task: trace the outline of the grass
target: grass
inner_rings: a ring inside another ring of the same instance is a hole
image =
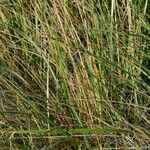
[[[4,0],[0,2],[0,107],[0,147],[3,149],[65,149],[69,150],[76,149],[123,149],[141,149],[141,147],[148,149],[150,142],[150,118],[149,114],[150,110],[150,53],[149,49],[150,21],[149,11],[150,3],[146,0],[110,0],[101,1],[99,0],[54,0],[31,0]]]

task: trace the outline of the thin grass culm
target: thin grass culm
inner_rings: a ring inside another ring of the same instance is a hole
[[[1,0],[0,3],[0,149],[51,150],[84,150],[125,149],[146,150],[150,149],[150,54],[150,4],[148,0],[43,0]]]

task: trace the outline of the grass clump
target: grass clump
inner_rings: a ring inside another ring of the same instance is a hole
[[[150,50],[149,38],[150,32],[149,17],[149,9],[150,5],[148,0],[138,0],[134,1],[128,0],[107,0],[103,1],[97,0],[45,0],[44,2],[41,0],[4,0],[0,2],[0,105],[0,128],[1,134],[0,147],[10,147],[10,149],[94,149],[113,148],[117,149],[122,148],[128,149],[130,147],[137,149],[140,147],[144,147],[148,148],[150,142],[149,117],[150,105],[149,101],[150,95]]]

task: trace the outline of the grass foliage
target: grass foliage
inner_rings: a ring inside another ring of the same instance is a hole
[[[64,149],[68,150],[77,149],[86,149],[121,148],[136,147],[147,146],[150,142],[150,101],[150,29],[150,4],[148,0],[45,0],[1,0],[0,3],[0,147],[14,149]]]

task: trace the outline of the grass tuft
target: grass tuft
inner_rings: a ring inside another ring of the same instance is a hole
[[[0,147],[8,149],[66,149],[70,150],[75,149],[115,149],[148,148],[150,141],[150,118],[149,114],[150,110],[150,50],[150,22],[149,10],[150,4],[148,0],[107,0],[103,1],[97,0],[45,0],[44,2],[41,0],[1,0],[0,3]]]

